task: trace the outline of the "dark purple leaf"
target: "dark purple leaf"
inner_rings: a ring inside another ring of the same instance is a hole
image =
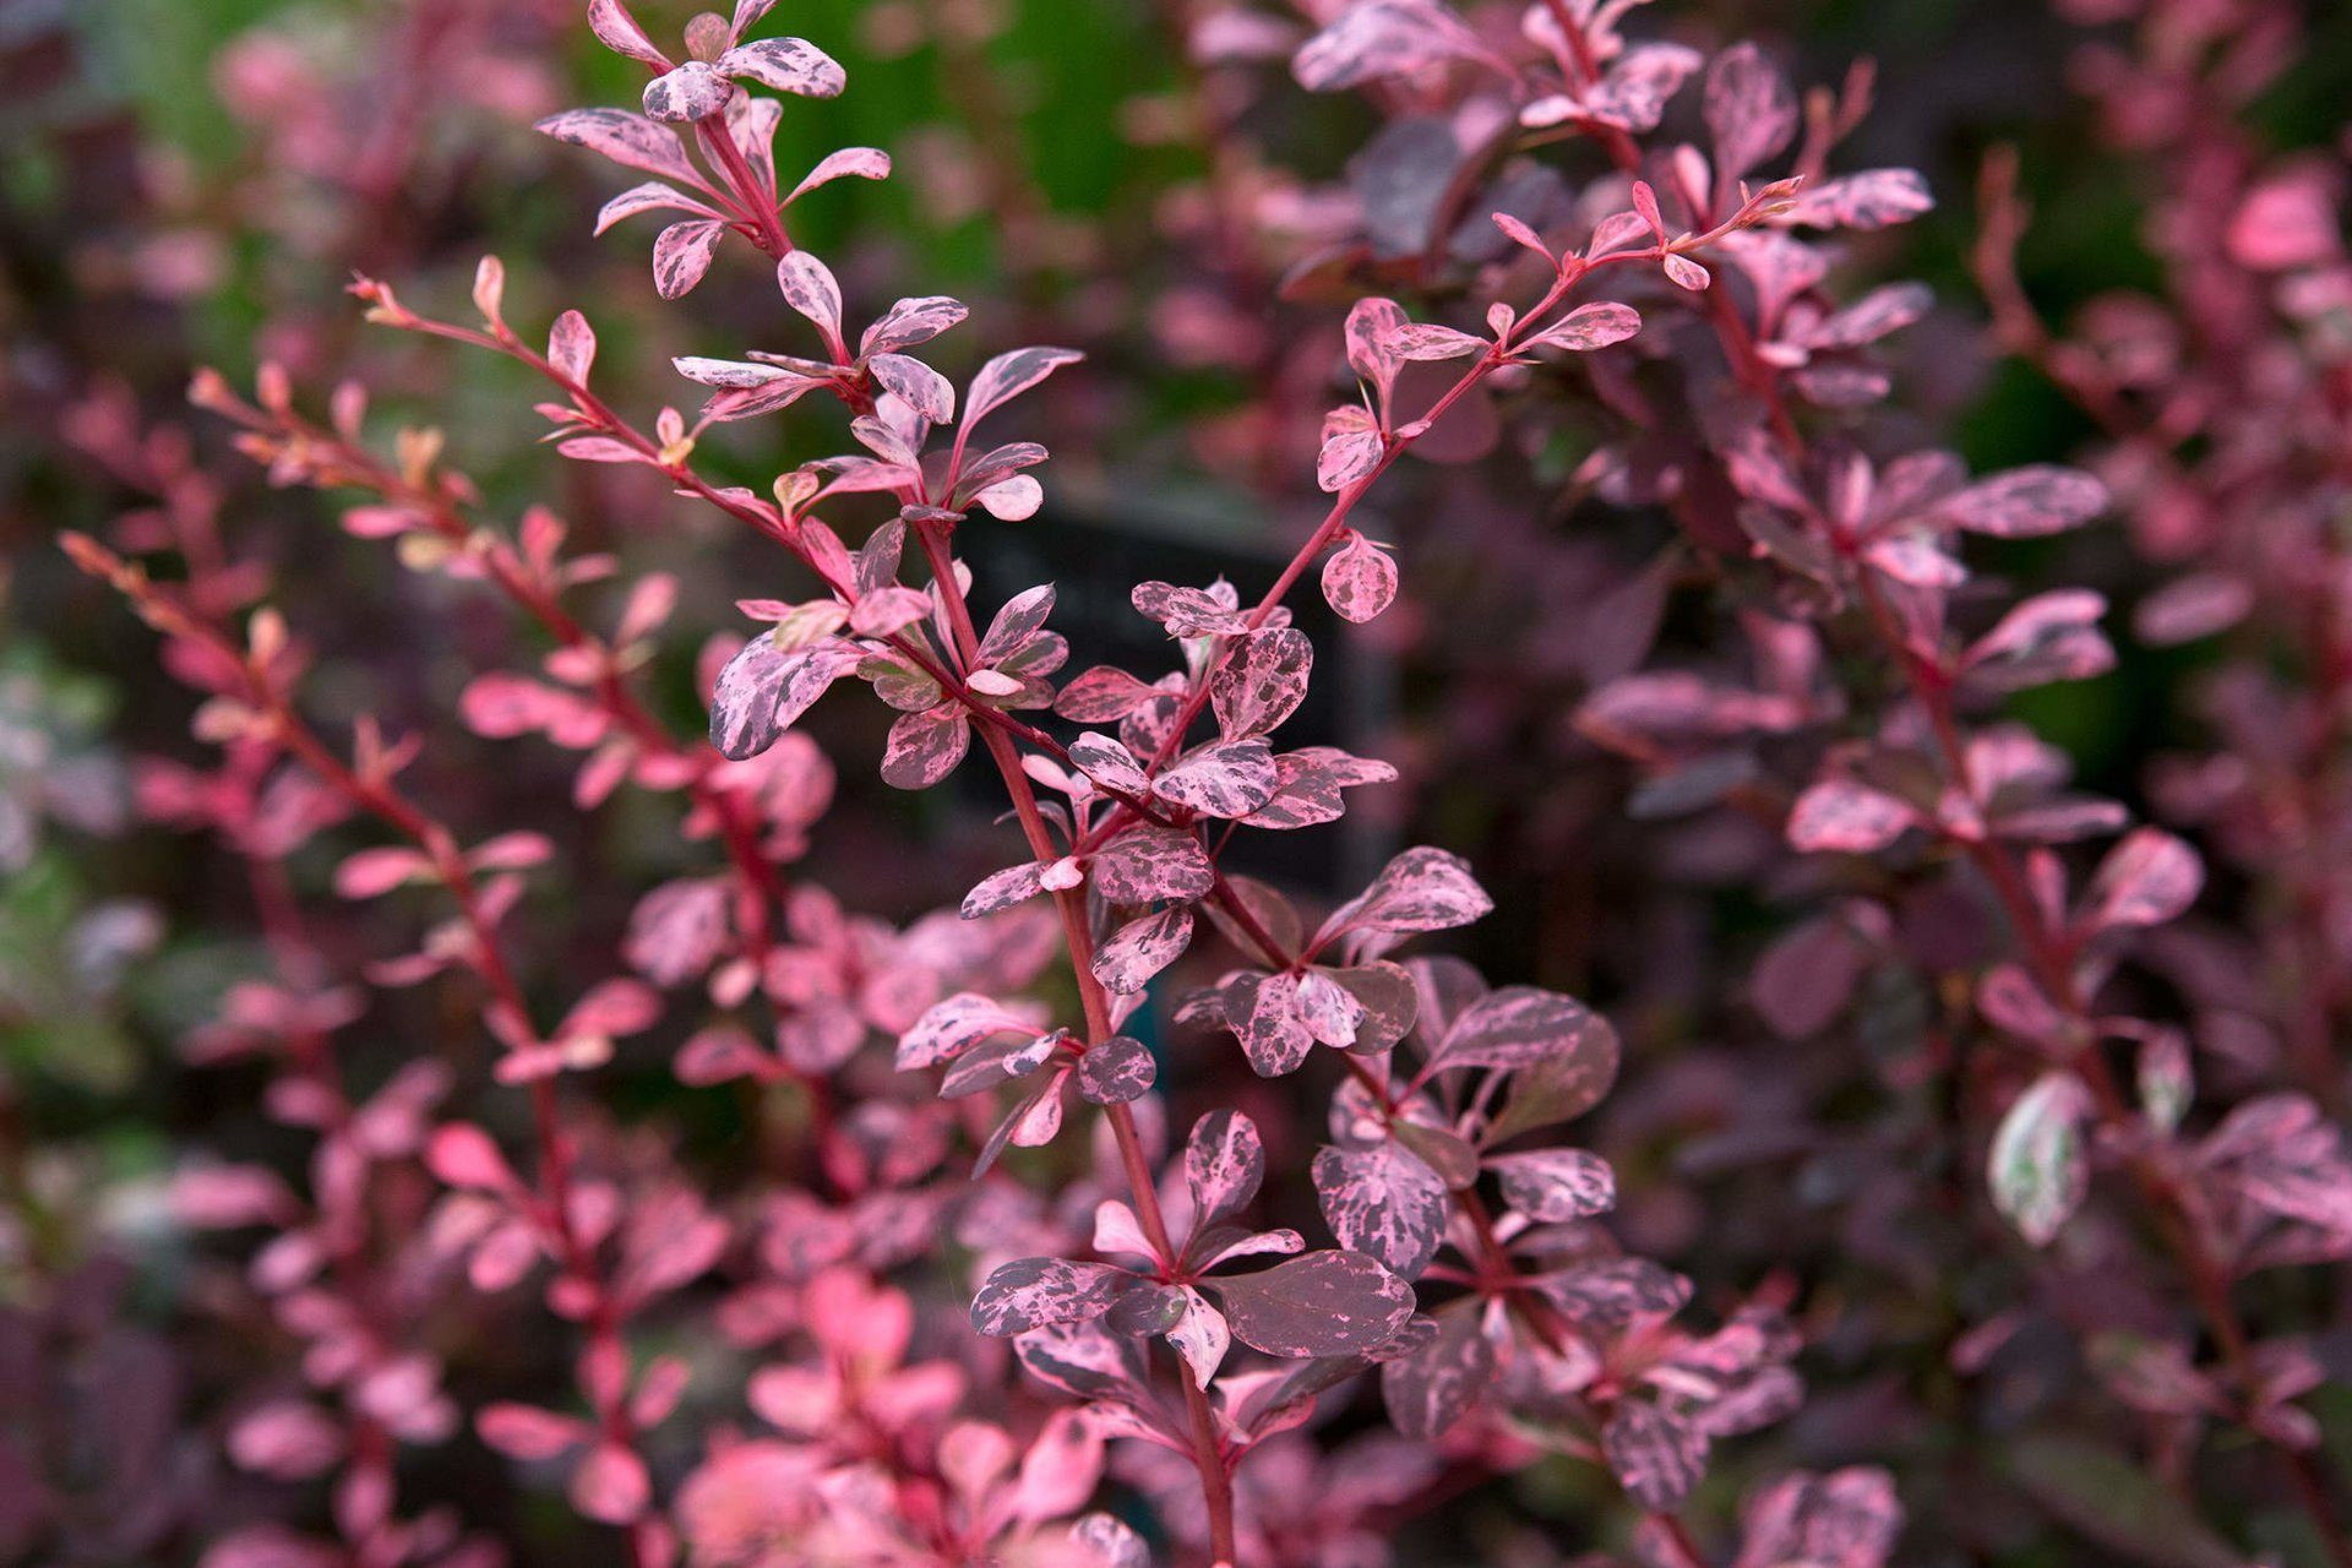
[[[1234,1337],[1268,1354],[1292,1358],[1341,1356],[1377,1349],[1395,1336],[1412,1315],[1414,1297],[1411,1287],[1368,1257],[1344,1250],[1309,1254],[1253,1275],[1219,1277],[1208,1282],[1220,1297]]]
[[[1496,1367],[1494,1345],[1483,1329],[1483,1301],[1475,1297],[1452,1304],[1434,1317],[1438,1332],[1409,1354],[1382,1365],[1381,1390],[1391,1422],[1403,1436],[1423,1442],[1433,1441],[1454,1426],[1478,1400],[1494,1378]]]

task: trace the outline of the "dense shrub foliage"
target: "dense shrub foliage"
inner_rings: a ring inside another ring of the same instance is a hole
[[[1116,128],[1137,150],[1181,150],[1133,233],[1060,212],[1018,134],[1025,88],[982,5],[875,5],[839,40],[758,0],[689,17],[660,4],[413,0],[236,39],[213,67],[248,157],[47,193],[70,303],[24,333],[7,385],[47,410],[26,481],[28,626],[0,715],[9,1054],[0,1068],[0,1561],[259,1567],[527,1564],[1337,1568],[1423,1563],[1838,1568],[1926,1563],[2347,1564],[2343,1265],[2352,1255],[2344,1032],[2352,1023],[2352,304],[2340,148],[2284,151],[2265,110],[2305,54],[2297,14],[2252,0],[2079,0],[2034,20],[2144,230],[2089,289],[2032,286],[2032,154],[1990,149],[1969,215],[1925,174],[1853,150],[1909,81],[1858,64],[1828,87],[1680,0],[1139,5],[1169,58]],[[967,134],[849,147],[856,46],[880,59],[929,50]],[[887,235],[895,153],[1002,249],[968,304]],[[192,310],[238,275],[267,320],[174,409],[153,395]],[[1970,469],[1969,411],[2000,358],[2041,415],[2015,462]],[[598,242],[483,213],[565,201],[593,183]],[[2083,720],[2134,702],[2161,737],[2116,766]]]

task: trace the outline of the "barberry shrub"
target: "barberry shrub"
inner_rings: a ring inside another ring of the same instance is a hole
[[[1241,8],[1177,17],[1200,68],[1255,72],[1256,90],[1360,94],[1387,123],[1357,172],[1369,191],[1293,279],[1352,293],[1337,336],[1348,389],[1297,458],[1326,501],[1266,583],[1141,580],[1128,590],[1160,652],[1117,666],[1056,624],[1051,582],[982,598],[1005,572],[977,554],[1045,508],[1047,451],[1020,422],[1059,397],[1084,396],[1079,351],[1001,340],[955,298],[870,298],[798,242],[798,205],[893,172],[888,153],[850,147],[782,171],[782,117],[844,93],[844,68],[818,43],[771,35],[763,0],[658,38],[622,0],[589,0],[586,23],[611,53],[643,68],[637,108],[580,108],[538,129],[634,181],[604,203],[596,229],[654,214],[653,294],[677,301],[720,269],[775,281],[734,352],[665,366],[602,361],[592,301],[540,329],[508,302],[508,267],[480,263],[469,309],[412,304],[404,279],[364,275],[352,286],[367,321],[446,356],[494,356],[538,383],[550,487],[568,462],[642,472],[644,492],[744,529],[769,548],[725,626],[688,627],[678,576],[578,547],[551,507],[527,509],[510,530],[435,433],[404,428],[387,445],[369,394],[346,381],[321,399],[273,363],[242,389],[206,373],[194,398],[273,481],[336,496],[346,531],[444,583],[439,601],[499,600],[541,647],[535,666],[472,671],[449,717],[492,746],[550,746],[577,757],[570,799],[507,823],[460,818],[434,789],[427,731],[396,732],[310,678],[329,618],[239,556],[218,494],[181,444],[99,420],[81,441],[149,504],[73,561],[112,584],[199,699],[193,731],[211,761],[146,763],[137,781],[146,814],[215,834],[251,881],[270,967],[225,997],[187,1048],[268,1064],[265,1109],[310,1141],[300,1178],[258,1161],[192,1163],[174,1184],[185,1222],[262,1233],[246,1283],[301,1374],[240,1402],[221,1424],[237,1468],[329,1505],[223,1525],[204,1546],[205,1568],[429,1563],[476,1568],[530,1550],[419,1480],[415,1454],[478,1442],[630,1563],[1265,1567],[1387,1561],[1394,1539],[1466,1491],[1506,1500],[1493,1546],[1463,1560],[1879,1568],[1897,1558],[1906,1479],[1790,1435],[1809,1339],[1836,1339],[1838,1303],[1802,1300],[1788,1268],[1695,1300],[1690,1280],[1611,1226],[1620,1181],[1579,1120],[1601,1109],[1643,1035],[1555,990],[1494,983],[1457,954],[1494,900],[1461,856],[1402,847],[1344,898],[1309,899],[1242,868],[1260,835],[1327,831],[1402,782],[1396,762],[1305,736],[1314,594],[1342,626],[1375,632],[1414,602],[1413,552],[1364,531],[1415,448],[1458,447],[1466,424],[1524,461],[1522,511],[1538,531],[1564,483],[1669,521],[1666,549],[1633,576],[1630,652],[1572,706],[1589,762],[1614,753],[1635,780],[1627,809],[1799,908],[1723,984],[1755,1048],[1868,1101],[1904,1160],[1979,1171],[1965,1200],[2000,1218],[2003,1287],[2039,1299],[2073,1273],[2108,1269],[2132,1288],[2057,1314],[2167,1486],[2166,1531],[2119,1525],[2082,1491],[2141,1472],[2104,1447],[2043,1447],[2022,1486],[2101,1546],[2152,1562],[2233,1562],[2254,1546],[2203,1516],[2207,1466],[2256,1450],[2314,1561],[2352,1561],[2305,1401],[2323,1364],[2247,1277],[2352,1257],[2352,1167],[2329,1116],[2341,1100],[2334,950],[2306,955],[2293,921],[2260,940],[2311,987],[2278,1088],[2239,1034],[2233,1069],[2210,1089],[2157,982],[2196,954],[2167,939],[2200,902],[2204,859],[2186,838],[2073,786],[2066,758],[2003,706],[2015,694],[2106,670],[2105,598],[2089,586],[2021,590],[1968,558],[2093,524],[2124,488],[2116,469],[2174,496],[2204,484],[2218,509],[2236,473],[2183,469],[2161,488],[2125,460],[1972,476],[1893,412],[1890,350],[1932,300],[1921,285],[1848,292],[1842,244],[1912,220],[1933,204],[1907,169],[1832,169],[1871,105],[1872,78],[1801,97],[1761,48],[1635,36],[1638,5],[1541,0],[1465,16],[1436,0],[1307,6],[1309,26]],[[898,925],[808,875],[838,766],[906,791],[993,795],[992,867],[953,906]],[[579,818],[668,796],[679,849],[615,940],[585,954],[534,931],[551,893],[594,888],[604,866]],[[604,1092],[610,1063],[658,1040],[688,1091],[757,1108],[750,1161],[701,1158]],[[2250,274],[2290,274],[2283,334],[2320,314],[2341,247],[2313,239],[2312,197],[2290,174],[2264,184],[2231,253]],[[2270,595],[2307,619],[2315,588],[2200,534],[2186,580],[2143,606],[2141,621],[2204,636]],[[425,986],[468,1005],[388,1080],[362,1085],[337,1044],[376,993]],[[2098,407],[2138,392],[2059,350],[1990,243],[1979,259],[2008,343]],[[803,463],[761,490],[729,479],[735,426],[788,422],[803,439],[856,449]],[[1964,1374],[2048,1310],[2007,1300],[1958,1307],[1941,1353]],[[414,928],[404,952],[360,954],[330,910],[303,897],[315,845],[341,906],[391,906],[351,931]],[[2250,873],[2324,902],[2294,832],[2242,850]],[[1507,1483],[1559,1461],[1582,1507],[1567,1540],[1525,1520],[1558,1509]],[[500,1335],[562,1336],[567,1376],[551,1385],[487,1352]],[[706,733],[679,733],[657,680],[694,658]],[[1952,1084],[1949,1114],[1923,1132],[1896,1097],[1907,1077]],[[1715,635],[1692,653],[1662,635],[1669,579]],[[2207,767],[2174,826],[2259,784]],[[812,714],[875,714],[862,751],[811,739]],[[1954,1504],[1927,1500],[1925,1558],[1958,1558]],[[1891,1047],[1885,991],[1926,1000]]]

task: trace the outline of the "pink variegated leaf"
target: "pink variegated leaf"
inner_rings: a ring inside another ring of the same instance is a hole
[[[1603,301],[1580,306],[1547,330],[1515,346],[1522,351],[1538,348],[1556,348],[1572,352],[1593,352],[1631,339],[1640,331],[1641,317],[1632,308],[1620,303]]]
[[[2189,910],[2203,886],[2203,867],[2198,856],[2183,840],[2160,829],[2143,826],[2125,837],[2106,855],[2087,894],[2081,924],[2089,931],[2166,924]]]
[[[2087,1191],[2089,1174],[2081,1125],[2089,1110],[2089,1097],[2079,1081],[2063,1070],[2052,1070],[2019,1097],[1996,1128],[1989,1153],[1989,1181],[1994,1204],[2032,1247],[2047,1245],[2077,1209]]]
[[[1040,633],[1052,611],[1055,598],[1054,586],[1048,583],[1027,589],[1006,602],[994,616],[978,647],[977,662],[984,667],[999,664],[1013,657]]]
[[[1222,732],[1229,742],[1270,733],[1293,714],[1306,697],[1313,656],[1312,643],[1306,634],[1290,626],[1257,631],[1236,642],[1210,679],[1212,707]]]
[[[954,1059],[979,1043],[1008,1034],[1034,1037],[1041,1032],[1033,1022],[982,994],[965,992],[952,995],[930,1006],[899,1038],[895,1059],[898,1069],[905,1071],[937,1066]]]
[[[784,196],[782,205],[790,205],[806,194],[839,179],[850,177],[879,181],[889,177],[893,163],[887,153],[870,147],[844,148],[827,155]]]
[[[950,700],[919,712],[902,714],[890,728],[880,769],[881,777],[894,787],[909,790],[926,788],[944,779],[967,754],[971,728],[963,708]]]
[[[617,163],[690,186],[700,186],[700,178],[684,154],[676,134],[646,118],[619,109],[576,109],[540,121],[534,129],[559,141],[596,152]]]
[[[1326,601],[1337,614],[1351,623],[1363,624],[1374,619],[1392,603],[1399,586],[1399,573],[1390,555],[1359,534],[1327,560],[1319,578]]]
[[[1132,1276],[1110,1265],[1045,1258],[1028,1258],[1004,1264],[992,1272],[971,1304],[970,1316],[974,1330],[991,1337],[1008,1337],[1048,1327],[1087,1321],[1103,1314]]]
[[[1447,1184],[1422,1160],[1391,1139],[1361,1150],[1325,1146],[1314,1158],[1312,1174],[1323,1216],[1342,1245],[1368,1255],[1406,1280],[1416,1279],[1434,1258],[1451,1210]]]
[[[1346,354],[1351,369],[1375,390],[1377,405],[1385,412],[1402,363],[1391,346],[1393,338],[1408,324],[1408,319],[1395,300],[1371,296],[1356,302],[1345,321]],[[1328,418],[1324,431],[1328,442],[1333,431]]]
[[[1265,1173],[1265,1155],[1257,1130],[1247,1115],[1222,1109],[1202,1117],[1194,1125],[1188,1139],[1182,1162],[1196,1233],[1238,1214],[1255,1197]]]
[[[1804,334],[1804,343],[1811,349],[1853,349],[1872,343],[1922,319],[1933,304],[1933,292],[1924,283],[1907,282],[1884,286],[1822,320]]]
[[[656,238],[653,253],[653,268],[658,294],[667,300],[681,298],[699,283],[710,267],[718,243],[727,230],[723,223],[710,220],[688,220],[666,226]]]
[[[1368,477],[1379,468],[1385,452],[1385,442],[1378,431],[1367,428],[1344,428],[1331,433],[1327,425],[1327,434],[1318,453],[1317,475],[1318,487],[1325,492],[1337,494]]]
[[[1341,1050],[1352,1049],[1356,1044],[1357,1030],[1365,1014],[1352,994],[1319,968],[1309,968],[1297,977],[1297,1016],[1310,1036],[1318,1043]]]
[[[1038,480],[1029,475],[1018,475],[977,490],[971,496],[972,502],[1001,521],[1022,521],[1034,515],[1043,505],[1044,491]]]
[[[1922,175],[1910,169],[1882,168],[1831,178],[1800,189],[1776,221],[1785,225],[1823,228],[1874,229],[1904,222],[1932,210],[1935,202]]]
[[[1663,1318],[1680,1310],[1690,1300],[1690,1281],[1645,1258],[1618,1258],[1574,1264],[1560,1272],[1538,1278],[1536,1284],[1542,1294],[1574,1322],[1598,1329],[1620,1329],[1639,1320]]]
[[[1386,347],[1402,360],[1415,362],[1440,362],[1465,357],[1484,352],[1491,345],[1486,339],[1438,324],[1408,322],[1391,334]]]
[[[803,249],[789,252],[776,266],[781,293],[790,308],[821,328],[829,342],[839,341],[843,309],[841,290],[833,272],[823,261]]]
[[[901,298],[866,329],[860,341],[859,353],[865,355],[898,352],[925,342],[965,320],[968,308],[950,297]]]
[[[962,919],[974,920],[992,914],[1039,895],[1045,890],[1042,879],[1043,867],[1029,861],[992,874],[974,886],[961,902],[960,912]]]
[[[1437,1332],[1408,1354],[1383,1363],[1381,1381],[1384,1404],[1393,1426],[1405,1436],[1424,1442],[1434,1440],[1459,1422],[1477,1402],[1493,1381],[1496,1367],[1494,1343],[1485,1331],[1481,1300],[1474,1297],[1449,1305],[1435,1315]]]
[[[546,356],[552,367],[571,384],[585,384],[596,353],[596,338],[586,318],[577,310],[567,310],[560,314],[551,327]]]
[[[1130,600],[1140,614],[1161,624],[1171,637],[1185,638],[1205,636],[1238,636],[1249,630],[1248,618],[1237,609],[1237,595],[1222,580],[1208,590],[1180,587],[1160,581],[1139,583],[1131,592]]]
[[[1198,1289],[1188,1285],[1179,1288],[1184,1303],[1184,1314],[1164,1335],[1184,1361],[1197,1388],[1206,1389],[1228,1353],[1232,1336],[1226,1319]]]
[[[1604,1160],[1584,1150],[1549,1149],[1491,1158],[1486,1166],[1499,1176],[1503,1196],[1511,1207],[1541,1223],[1563,1223],[1605,1213],[1615,1205],[1614,1173]]]
[[[725,76],[755,81],[772,89],[806,97],[827,98],[837,96],[845,87],[845,74],[841,67],[820,48],[802,38],[784,37],[760,40],[728,49],[716,62],[716,69]]]
[[[1228,820],[1245,816],[1272,800],[1279,781],[1267,742],[1261,736],[1244,740],[1218,741],[1198,747],[1160,774],[1152,783],[1152,792],[1159,797],[1202,815]]]
[[[1113,1036],[1089,1047],[1078,1063],[1077,1082],[1081,1097],[1095,1104],[1107,1105],[1130,1102],[1149,1092],[1156,1079],[1156,1061],[1148,1047],[1131,1036]]]
[[[666,124],[688,125],[722,112],[738,89],[718,70],[706,61],[689,60],[650,81],[643,90],[642,104],[647,118]]]
[[[1289,1358],[1345,1356],[1375,1350],[1393,1339],[1412,1315],[1414,1297],[1410,1286],[1371,1258],[1348,1250],[1312,1253],[1255,1274],[1218,1277],[1208,1282],[1220,1298],[1234,1336],[1265,1353]]]
[[[1192,938],[1193,918],[1190,907],[1179,905],[1129,922],[1100,944],[1090,965],[1096,977],[1113,994],[1129,994],[1142,991],[1156,974],[1181,957]]]
[[[618,0],[590,0],[586,16],[593,34],[610,50],[667,71],[670,62]]]
[[[1254,1071],[1262,1077],[1277,1077],[1297,1070],[1316,1043],[1300,1009],[1298,975],[1287,973],[1271,975],[1242,975],[1226,984],[1223,1010]]]
[[[1607,1022],[1571,998],[1531,986],[1510,986],[1486,994],[1456,1016],[1428,1064],[1429,1072],[1471,1067],[1520,1069],[1551,1058],[1599,1054],[1604,1049],[1599,1040],[1614,1033]]]
[[[1668,101],[1704,62],[1702,55],[1685,46],[1652,42],[1631,47],[1611,67],[1606,77],[1584,96],[1582,117],[1642,135],[1656,129]]]
[[[647,182],[629,188],[607,201],[599,210],[593,233],[601,235],[618,222],[645,212],[657,210],[681,211],[700,218],[716,220],[721,216],[714,209],[661,182]]]
[[[2040,464],[2010,471],[1973,485],[1938,502],[1935,514],[1963,528],[2000,538],[2037,537],[2074,528],[2105,510],[2109,502],[2105,489],[2098,480],[2077,470]]]
[[[1629,1495],[1647,1510],[1670,1513],[1678,1509],[1703,1474],[1708,1446],[1706,1436],[1694,1425],[1645,1400],[1620,1400],[1602,1433],[1602,1447],[1611,1468]]]
[[[1117,904],[1144,905],[1165,900],[1190,901],[1206,896],[1213,884],[1213,868],[1197,839],[1188,833],[1146,826],[1125,832],[1092,857],[1088,872],[1097,889],[1105,900]]]
[[[1396,935],[1451,929],[1472,922],[1492,910],[1492,900],[1477,884],[1466,863],[1455,855],[1429,846],[1409,849],[1391,859],[1363,894],[1334,913],[1325,926],[1326,936],[1349,930],[1367,929]]]
[[[856,669],[862,657],[854,645],[833,638],[790,651],[779,647],[770,635],[752,638],[721,670],[712,697],[710,743],[727,758],[740,762],[767,750],[834,682]]]
[[[965,426],[967,429],[1005,402],[1040,384],[1060,367],[1079,362],[1085,357],[1079,351],[1053,347],[1027,347],[1000,354],[987,362],[974,376],[966,397]]]
[[[2086,679],[2106,672],[2115,663],[2113,647],[2098,626],[2106,608],[2105,597],[2090,590],[2066,589],[2038,595],[2015,605],[1983,637],[1967,649],[1963,661],[1971,686],[1996,690],[2020,689],[2060,680]]]
[[[1888,847],[1918,820],[1918,815],[1907,802],[1852,780],[1833,777],[1811,786],[1799,797],[1790,813],[1785,833],[1790,845],[1798,850],[1868,853]]]
[[[939,1091],[940,1099],[960,1099],[998,1088],[1009,1081],[1028,1077],[1055,1058],[1066,1036],[1058,1034],[1034,1036],[1016,1034],[1001,1036],[975,1046],[958,1056],[942,1079]]]
[[[729,29],[729,37],[739,42],[747,32],[762,19],[772,7],[775,0],[735,0]]]
[[[1411,73],[1456,58],[1492,59],[1492,56],[1470,28],[1451,9],[1434,0],[1361,0],[1345,9],[1299,47],[1291,61],[1294,78],[1310,92],[1339,91],[1385,77]]]
[[[1755,44],[1742,42],[1718,55],[1708,70],[1704,95],[1704,116],[1713,138],[1717,175],[1725,182],[1736,181],[1787,148],[1800,126],[1799,105],[1786,78]]]
[[[1128,671],[1108,666],[1099,666],[1089,669],[1065,685],[1057,695],[1053,709],[1061,717],[1079,723],[1108,723],[1118,721],[1152,695],[1153,689]]]
[[[1679,253],[1667,255],[1661,264],[1667,279],[1678,287],[1691,292],[1704,291],[1711,286],[1712,277],[1709,268]]]
[[[866,363],[876,380],[889,393],[895,394],[933,424],[943,425],[953,422],[956,394],[950,383],[935,370],[910,357],[894,353],[877,353],[868,356]]]
[[[1822,1476],[1794,1474],[1771,1482],[1744,1507],[1742,1564],[1806,1563],[1823,1568],[1888,1568],[1904,1518],[1892,1478],[1885,1470],[1856,1466]]]
[[[1137,795],[1150,793],[1150,781],[1141,765],[1125,745],[1108,736],[1089,732],[1078,736],[1069,746],[1070,759],[1094,784],[1102,790]]]

